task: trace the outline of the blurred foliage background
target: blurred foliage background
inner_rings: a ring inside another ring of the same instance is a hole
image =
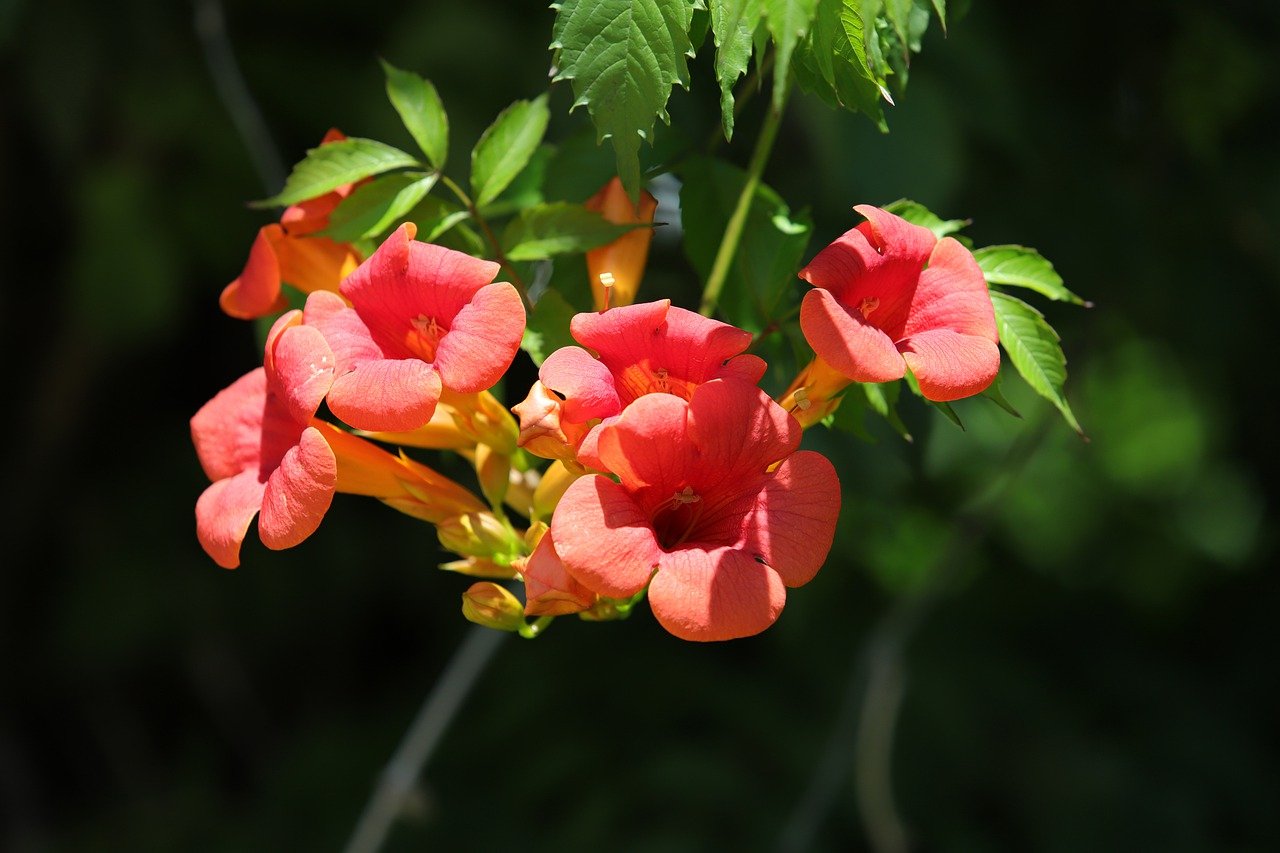
[[[561,620],[537,642],[507,641],[433,760],[389,849],[870,850],[866,826],[891,843],[899,818],[919,850],[1263,850],[1280,848],[1275,500],[1274,319],[1280,312],[1280,5],[1258,2],[1125,4],[1069,15],[1010,0],[976,0],[945,37],[932,27],[884,137],[862,119],[794,99],[765,178],[794,208],[812,207],[815,250],[856,222],[851,204],[912,197],[947,217],[972,217],[975,242],[1035,245],[1095,308],[1049,307],[1070,359],[1069,397],[1093,441],[1085,445],[1013,377],[1004,390],[1025,415],[1016,422],[982,399],[958,405],[966,433],[910,399],[901,408],[917,441],[907,445],[880,423],[870,444],[829,432],[805,440],[835,457],[846,489],[843,525],[829,564],[762,637],[706,648],[672,640],[644,612],[615,625]],[[384,762],[467,628],[457,609],[466,580],[441,573],[430,529],[366,500],[340,497],[320,531],[301,547],[271,555],[251,535],[240,571],[219,571],[196,545],[191,508],[205,483],[189,442],[187,418],[260,358],[251,327],[220,315],[215,301],[268,216],[243,205],[269,192],[214,85],[187,3],[0,2],[0,231],[9,243],[0,310],[7,356],[0,727],[0,846],[10,850],[330,850],[344,843]],[[226,33],[280,159],[292,163],[330,127],[408,145],[383,92],[378,55],[433,79],[452,117],[455,163],[502,106],[545,89],[552,14],[535,3],[226,2]],[[694,90],[672,97],[675,126],[700,139],[719,121],[709,42],[694,63]],[[696,280],[674,240],[659,237],[642,296],[695,304]],[[741,164],[760,118],[755,104],[722,154]],[[550,141],[582,126],[558,86]],[[524,361],[508,393],[520,398],[533,369]]]

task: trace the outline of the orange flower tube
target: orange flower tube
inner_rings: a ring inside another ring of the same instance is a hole
[[[628,232],[607,245],[586,252],[588,272],[596,312],[611,307],[630,305],[634,302],[645,268],[652,235],[652,227],[641,227]],[[588,209],[597,212],[607,221],[614,224],[641,224],[647,226],[652,224],[658,201],[648,192],[642,189],[639,204],[633,206],[619,178],[615,177],[583,205]]]

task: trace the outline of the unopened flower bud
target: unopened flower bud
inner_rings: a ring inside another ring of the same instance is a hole
[[[534,382],[526,399],[512,409],[519,418],[519,445],[529,452],[544,458],[572,461],[576,460],[577,448],[588,430],[586,425],[562,421],[563,399],[540,382]]]
[[[438,538],[444,548],[460,555],[490,558],[500,560],[508,560],[520,550],[521,542],[510,529],[489,512],[475,512],[451,517],[438,524]]]
[[[562,461],[554,461],[543,474],[533,496],[533,516],[542,519],[550,519],[558,502],[572,483],[582,475],[581,466],[575,465],[576,471],[572,470]]]
[[[464,617],[473,623],[503,631],[518,631],[525,623],[520,602],[512,593],[500,585],[490,582],[482,582],[472,585],[462,596],[462,610]]]
[[[438,567],[444,570],[475,577],[502,579],[514,578],[517,574],[516,569],[509,565],[503,565],[489,559],[477,557],[469,557],[444,563]]]
[[[510,455],[498,452],[488,444],[478,444],[475,450],[474,462],[478,480],[483,494],[492,507],[499,507],[503,502],[510,484],[511,464]]]

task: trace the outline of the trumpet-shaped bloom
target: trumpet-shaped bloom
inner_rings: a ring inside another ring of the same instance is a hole
[[[263,543],[273,550],[290,547],[304,540],[317,528],[332,500],[338,474],[337,459],[320,432],[308,423],[332,382],[334,359],[319,331],[300,325],[300,312],[292,311],[279,318],[268,336],[264,366],[253,370],[214,397],[191,420],[192,438],[203,469],[213,482],[196,501],[197,537],[208,554],[223,568],[238,567],[240,546],[255,515]]]
[[[796,452],[803,431],[795,420],[757,388],[735,381],[712,381],[695,388],[687,401],[671,394],[650,394],[631,403],[617,420],[600,428],[598,458],[620,481],[596,474],[575,480],[558,504],[550,527],[555,550],[569,574],[594,593],[612,598],[627,598],[649,585],[648,600],[658,621],[675,636],[692,640],[721,640],[754,635],[774,623],[785,602],[785,587],[799,587],[813,578],[825,560],[834,535],[840,501],[839,483],[831,463],[817,452]]]
[[[628,232],[612,242],[587,252],[586,259],[594,304],[597,311],[632,304],[643,276],[653,231],[648,227],[641,227]],[[632,204],[619,178],[614,177],[598,192],[584,203],[584,207],[598,213],[610,223],[652,225],[657,207],[657,199],[646,190],[641,189],[639,205]]]
[[[545,532],[529,556],[514,562],[525,584],[526,600],[524,614],[532,616],[562,616],[587,610],[595,604],[597,596],[568,573],[555,550],[552,537]]]
[[[564,347],[551,354],[540,368],[540,379],[527,400],[513,409],[521,420],[521,444],[537,454],[571,461],[578,450],[594,447],[589,426],[592,421],[614,417],[636,400],[651,393],[667,393],[688,400],[698,386],[715,379],[731,379],[754,385],[767,369],[763,359],[743,353],[753,340],[750,333],[672,305],[669,299],[574,316],[570,326],[573,337],[597,356],[580,347]]]
[[[873,206],[861,205],[854,208],[868,219],[822,250],[798,275],[815,287],[803,300],[800,326],[818,357],[855,382],[884,382],[902,378],[909,367],[926,399],[944,402],[980,393],[994,380],[999,368],[998,335],[992,306],[983,274],[969,251],[952,237],[937,238],[931,231]]]
[[[219,304],[227,315],[243,319],[251,319],[271,314],[284,309],[286,302],[281,290],[283,281],[306,293],[321,290],[337,292],[342,279],[357,267],[360,258],[353,246],[315,235],[328,226],[330,216],[339,203],[349,195],[355,185],[348,183],[324,195],[287,208],[280,221],[263,227],[253,243],[248,260],[241,274],[222,291]],[[335,129],[328,132],[320,144],[343,140],[345,136]]]
[[[336,363],[335,378],[327,399],[331,411],[348,424],[360,430],[396,432],[415,430],[430,422],[443,388],[466,395],[482,391],[494,385],[513,360],[523,333],[525,315],[520,296],[509,283],[491,283],[500,265],[438,246],[414,241],[415,226],[408,222],[396,230],[368,260],[342,282],[341,293],[351,305],[335,294],[319,291],[310,295],[305,308],[306,323],[319,329],[332,347]]]

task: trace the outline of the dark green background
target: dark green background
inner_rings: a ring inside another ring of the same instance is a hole
[[[879,424],[874,445],[817,433],[806,440],[836,458],[847,495],[839,538],[828,565],[762,637],[718,646],[676,642],[644,612],[621,624],[558,622],[538,642],[507,641],[427,771],[415,815],[395,831],[392,850],[774,850],[829,755],[831,806],[813,827],[812,850],[868,849],[855,799],[846,697],[863,695],[870,638],[892,636],[897,613],[918,619],[901,641],[905,696],[893,746],[893,793],[920,850],[1262,850],[1280,847],[1275,545],[1274,328],[1280,294],[1279,6],[1265,2],[1127,4],[1093,9],[978,0],[945,40],[934,26],[883,138],[862,119],[798,99],[789,111],[765,179],[794,207],[813,206],[816,249],[857,221],[849,206],[910,196],[948,217],[972,217],[975,242],[1037,246],[1096,308],[1047,307],[1070,359],[1069,395],[1093,442],[1084,445],[1013,378],[1004,388],[1027,417],[1015,422],[982,400],[958,405],[967,434],[910,399],[902,410],[918,440],[908,447]],[[251,327],[220,315],[215,303],[267,216],[242,204],[267,192],[215,91],[185,3],[0,2],[0,230],[7,246],[0,313],[6,350],[0,720],[0,847],[12,850],[331,850],[343,844],[382,765],[467,627],[457,611],[465,580],[438,572],[432,531],[371,501],[340,497],[317,535],[277,555],[250,540],[240,571],[218,570],[196,544],[191,509],[205,482],[189,443],[187,418],[259,359]],[[544,90],[552,14],[535,3],[311,3],[227,3],[228,35],[282,159],[294,161],[330,127],[409,145],[383,95],[377,55],[431,77],[451,114],[455,175],[478,133],[506,103]],[[694,65],[694,91],[673,96],[673,119],[698,139],[718,120],[708,44]],[[642,298],[671,294],[692,306],[697,281],[677,248],[659,240]],[[971,505],[1028,439],[1040,444],[993,510]],[[742,164],[760,115],[751,107],[726,155]],[[552,141],[581,125],[558,86]]]

